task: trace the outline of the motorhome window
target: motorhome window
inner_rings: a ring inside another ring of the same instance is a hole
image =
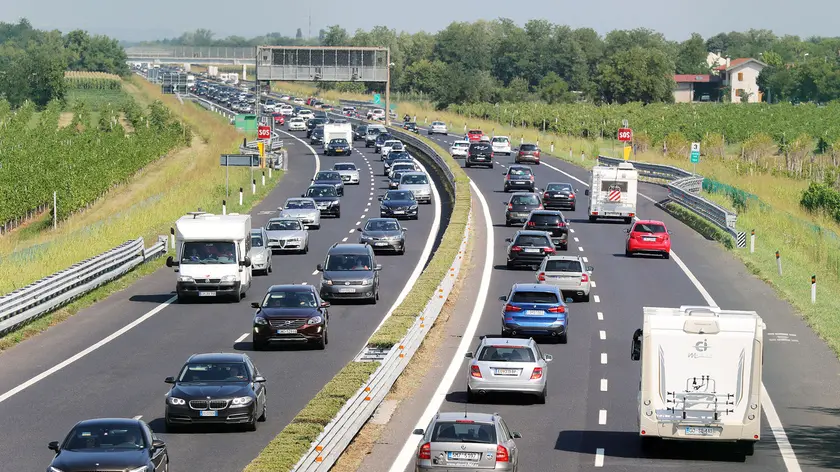
[[[231,242],[212,242],[203,241],[199,242],[185,242],[181,264],[237,264],[235,243]]]
[[[446,422],[437,422],[434,427],[431,440],[433,442],[451,442],[460,443],[464,442],[497,445],[496,433],[496,429],[494,425],[489,423],[458,423],[451,420]]]
[[[311,292],[300,291],[276,292],[268,292],[262,306],[268,308],[313,308],[317,307],[317,302],[314,296]]]
[[[561,183],[557,183],[553,184],[549,184],[546,188],[546,192],[572,191],[572,187],[571,184]]]
[[[266,228],[267,231],[295,231],[303,229],[299,220],[291,220],[287,220],[269,221],[269,222]]]
[[[665,233],[667,232],[666,228],[662,225],[658,224],[644,223],[637,223],[634,227],[633,232],[646,233]]]
[[[576,260],[548,260],[545,267],[545,271],[550,272],[572,272],[576,273],[583,272],[582,266],[580,262]]]
[[[321,187],[309,188],[307,192],[307,196],[312,197],[323,197],[338,196],[334,187],[329,187],[323,186],[325,187]]]
[[[285,205],[286,209],[315,209],[316,207],[314,203],[310,201],[296,200],[290,200]]]
[[[510,203],[514,205],[539,205],[539,199],[534,195],[518,195],[512,197]]]
[[[614,188],[618,188],[622,193],[626,193],[628,190],[628,182],[624,181],[617,181],[606,180],[602,181],[601,190],[604,192],[609,192]]]
[[[428,184],[428,181],[425,175],[406,175],[402,178],[401,183],[404,184],[413,185],[417,185]]]
[[[252,236],[251,241],[252,248],[253,247],[263,247],[264,243],[262,237],[260,236]]]
[[[360,254],[337,254],[328,256],[326,271],[370,271],[372,267],[370,258],[368,255]]]
[[[516,239],[515,244],[517,246],[525,246],[548,247],[548,239],[543,236],[532,236],[529,235],[525,236],[520,236]]]
[[[477,361],[511,362],[535,362],[535,357],[532,350],[528,347],[518,346],[506,347],[508,346],[487,346],[482,349]]]
[[[554,304],[558,303],[558,298],[556,294],[548,292],[540,292],[518,291],[513,294],[510,302],[517,303]]]

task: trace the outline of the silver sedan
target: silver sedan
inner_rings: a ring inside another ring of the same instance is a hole
[[[359,170],[355,164],[351,162],[340,162],[333,165],[333,170],[338,172],[341,176],[343,183],[350,185],[359,185],[360,181],[360,174]]]
[[[417,201],[421,203],[431,203],[432,199],[432,189],[429,178],[424,172],[405,172],[400,179],[398,189],[412,191]]]
[[[547,392],[547,363],[552,360],[552,355],[543,355],[533,338],[522,339],[499,336],[483,336],[474,356],[472,352],[465,354],[470,360],[467,394],[470,402],[474,401],[478,395],[497,392],[514,392],[537,396],[538,403],[545,403]]]
[[[287,218],[294,218],[300,220],[302,224],[306,226],[306,229],[320,229],[321,221],[321,214],[313,198],[289,198],[282,207],[278,208],[280,217]]]
[[[267,223],[265,229],[268,236],[268,247],[274,251],[279,251],[296,252],[304,254],[308,253],[308,242],[309,236],[308,232],[301,222],[297,219],[291,218],[272,218]]]

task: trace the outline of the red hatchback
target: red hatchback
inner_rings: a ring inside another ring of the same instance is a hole
[[[481,137],[483,136],[483,132],[481,130],[477,130],[473,129],[475,130],[469,130],[467,137],[467,140],[471,142],[476,142],[480,141]]]
[[[628,234],[625,250],[625,256],[630,256],[637,253],[660,254],[666,259],[670,258],[671,241],[670,239],[671,231],[668,231],[664,223],[656,220],[637,220],[630,229],[623,230]]]
[[[285,116],[279,113],[275,113],[271,116],[273,116],[274,123],[278,125],[283,125],[285,122]]]

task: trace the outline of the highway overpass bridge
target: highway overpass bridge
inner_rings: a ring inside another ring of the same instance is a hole
[[[199,65],[255,65],[256,47],[199,47],[177,46],[133,46],[125,48],[128,62],[146,62],[162,64],[180,64],[187,63]]]

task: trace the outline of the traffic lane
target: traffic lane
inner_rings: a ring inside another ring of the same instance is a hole
[[[171,298],[175,279],[172,269],[164,267],[145,277],[125,289],[115,293],[40,334],[18,344],[0,354],[0,395],[80,352],[137,319],[159,304]],[[288,197],[299,196],[307,187],[302,184],[310,179],[315,169],[314,158],[304,146],[289,148],[289,168],[282,180],[251,213],[253,225],[263,224],[268,217],[259,215],[261,211],[276,210]],[[229,205],[229,211],[234,211],[235,205]],[[231,189],[231,195],[235,195],[236,189]],[[133,329],[142,329],[142,325]]]

